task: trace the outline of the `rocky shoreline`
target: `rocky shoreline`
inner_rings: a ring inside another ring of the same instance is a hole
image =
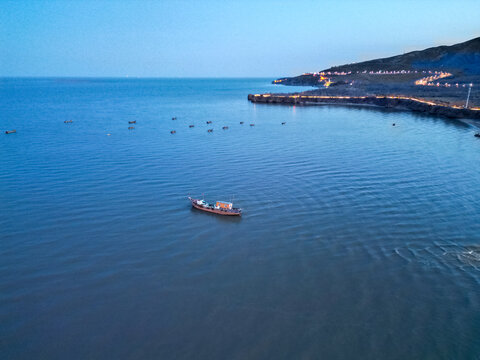
[[[369,106],[377,106],[385,108],[414,111],[432,115],[458,119],[465,119],[480,120],[480,110],[466,109],[459,106],[451,106],[439,104],[421,99],[411,98],[403,96],[324,96],[293,94],[249,94],[247,99],[253,103],[294,105],[310,105],[323,104]]]

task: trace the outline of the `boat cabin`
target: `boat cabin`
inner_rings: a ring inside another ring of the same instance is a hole
[[[231,202],[227,202],[217,201],[215,206],[219,209],[231,210],[233,208],[233,204]]]

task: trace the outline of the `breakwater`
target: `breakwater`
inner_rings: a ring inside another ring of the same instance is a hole
[[[254,103],[281,104],[288,105],[307,105],[322,104],[371,106],[375,106],[427,113],[432,115],[445,116],[451,118],[468,118],[480,120],[480,108],[465,108],[458,106],[445,105],[422,99],[404,96],[358,96],[354,97],[348,96],[328,96],[312,95],[290,94],[248,94],[248,100]]]

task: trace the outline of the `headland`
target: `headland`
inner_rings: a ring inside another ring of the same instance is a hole
[[[287,77],[274,80],[275,85],[312,86],[318,89],[298,93],[272,94],[249,94],[248,99],[253,102],[260,103],[299,105],[324,104],[375,106],[415,111],[453,118],[469,118],[480,121],[480,93],[477,89],[480,85],[480,37],[466,42],[450,46],[440,46],[391,57],[332,67],[318,72],[308,73],[293,77]]]

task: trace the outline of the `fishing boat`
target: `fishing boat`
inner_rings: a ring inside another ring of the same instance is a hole
[[[216,204],[208,204],[205,200],[201,199],[196,199],[188,197],[193,207],[200,210],[217,214],[221,215],[234,216],[241,216],[242,212],[242,209],[233,207],[233,203],[231,202],[216,201]]]

